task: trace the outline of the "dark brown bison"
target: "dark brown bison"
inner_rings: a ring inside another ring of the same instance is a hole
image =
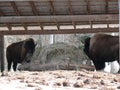
[[[98,33],[93,36],[85,39],[84,51],[88,57],[92,60],[96,69],[97,70],[101,70],[105,68],[105,62],[112,62],[116,60],[119,62],[119,36],[113,36],[106,34]]]
[[[20,63],[25,62],[23,61],[28,62],[30,62],[31,56],[32,58],[33,53],[35,50],[35,46],[36,46],[33,39],[31,38],[30,38],[26,39],[26,40],[14,43],[13,43],[7,47],[6,51],[6,55],[8,64],[8,71],[10,71],[12,62],[13,64],[13,70],[16,71],[17,64]]]

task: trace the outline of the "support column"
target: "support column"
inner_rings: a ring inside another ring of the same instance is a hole
[[[4,66],[4,35],[1,35],[0,33],[0,68],[3,76]]]
[[[119,66],[120,64],[120,0],[118,0],[119,8]],[[120,68],[119,71],[118,73],[120,73]]]

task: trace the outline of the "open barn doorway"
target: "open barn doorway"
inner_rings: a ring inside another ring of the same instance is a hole
[[[87,57],[83,51],[84,46],[84,42],[85,38],[93,36],[95,34],[89,33],[87,34],[58,34],[40,35],[5,35],[4,38],[5,43],[4,44],[4,56],[6,59],[6,50],[7,46],[11,44],[11,43],[18,42],[24,40],[28,38],[33,38],[37,44],[34,54],[32,58],[32,62],[28,64],[21,65],[18,69],[21,70],[29,70],[33,71],[40,70],[38,71],[47,70],[53,70],[62,69],[61,67],[59,67],[60,65],[65,68],[63,68],[64,69],[79,70],[81,69],[81,67],[90,70],[94,70],[94,66],[91,62],[89,58]],[[118,35],[118,33],[108,33],[106,34],[110,34],[114,36]],[[6,65],[5,63],[5,67],[7,70],[7,63],[5,58]],[[65,69],[66,64],[67,66]],[[85,68],[84,66],[85,64]],[[82,66],[83,64],[83,67]],[[33,67],[30,67],[31,66]]]
[[[6,50],[7,46],[8,46],[12,43],[18,42],[26,39],[27,38],[33,38],[37,44],[34,54],[32,58],[32,62],[28,64],[20,65],[18,68],[18,69],[23,70],[29,70],[33,71],[40,70],[38,71],[47,70],[56,70],[60,69],[73,70],[78,70],[82,69],[78,66],[80,65],[83,69],[85,64],[87,66],[84,68],[92,70],[94,69],[91,63],[88,59],[88,57],[84,54],[83,50],[84,44],[84,40],[85,38],[90,36],[94,34],[50,34],[48,35],[5,35],[4,39],[5,43],[3,44],[5,45],[4,52],[5,52],[4,56],[6,60]],[[5,69],[7,69],[7,62],[5,59]],[[83,68],[82,66],[83,64]]]

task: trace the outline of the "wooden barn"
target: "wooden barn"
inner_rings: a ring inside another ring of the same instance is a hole
[[[119,15],[118,0],[0,0],[0,55],[1,71],[5,70],[4,69],[4,49],[3,51],[4,45],[4,35],[25,35],[36,34],[34,35],[41,34],[65,34],[84,33],[88,33],[107,32],[119,32]],[[68,27],[70,28],[63,28],[64,26]],[[85,26],[82,29],[81,26]]]

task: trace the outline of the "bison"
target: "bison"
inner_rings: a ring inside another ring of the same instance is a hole
[[[119,61],[119,36],[114,36],[106,34],[100,33],[95,34],[94,36],[86,38],[85,40],[84,49],[85,54],[92,60],[94,65],[97,71],[98,70],[103,70],[105,68],[106,62],[112,62],[117,60],[118,63]],[[119,66],[117,69],[119,70]],[[113,69],[115,69],[114,66]],[[115,64],[110,64],[113,65]],[[112,67],[111,68],[112,70]]]
[[[10,71],[12,63],[13,63],[13,70],[16,71],[17,64],[19,63],[26,62],[30,62],[32,56],[35,50],[35,47],[36,45],[33,39],[31,38],[29,38],[25,40],[19,42],[13,43],[7,47],[6,51],[6,55],[8,66],[8,71]]]

